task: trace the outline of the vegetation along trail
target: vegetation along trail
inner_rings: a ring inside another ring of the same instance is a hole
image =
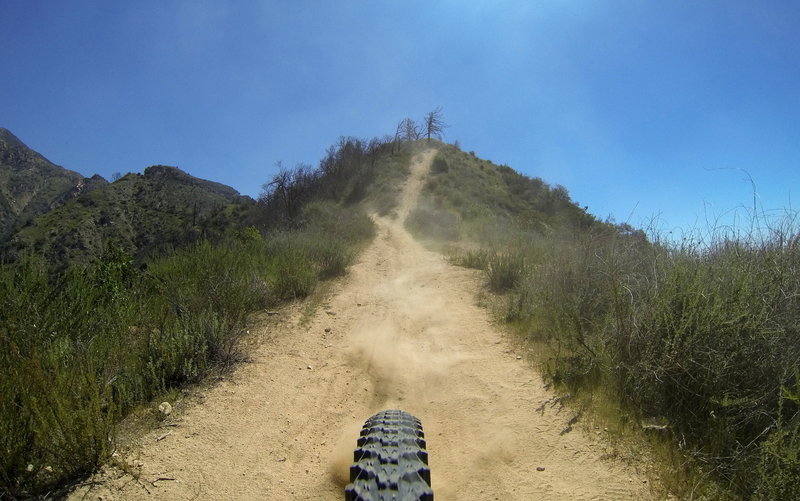
[[[167,418],[166,424],[143,438],[139,447],[123,455],[134,475],[106,473],[102,483],[82,487],[72,494],[72,499],[341,499],[358,431],[366,418],[382,409],[401,408],[421,418],[425,429],[435,496],[437,500],[510,499],[650,499],[649,484],[627,464],[604,457],[600,437],[577,426],[569,433],[571,413],[557,405],[538,374],[516,352],[486,311],[474,303],[480,282],[476,272],[452,266],[441,255],[427,250],[408,234],[402,223],[415,203],[435,152],[430,149],[414,158],[398,212],[393,217],[377,218],[378,235],[323,305],[310,315],[299,304],[258,328],[265,341],[253,352],[251,360],[205,393],[202,399]]]

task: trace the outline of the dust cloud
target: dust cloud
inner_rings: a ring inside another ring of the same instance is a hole
[[[343,489],[349,482],[349,468],[354,460],[354,449],[363,423],[353,421],[344,428],[336,439],[332,450],[330,454],[330,463],[328,472],[335,483]]]
[[[462,357],[457,354],[429,344],[424,340],[402,335],[410,333],[407,328],[393,321],[384,319],[369,327],[363,327],[351,336],[352,342],[347,351],[349,365],[355,369],[361,369],[367,377],[371,388],[368,392],[371,396],[370,405],[376,412],[389,408],[421,408],[432,398],[434,393],[441,388],[448,369]],[[428,329],[428,333],[434,329]]]

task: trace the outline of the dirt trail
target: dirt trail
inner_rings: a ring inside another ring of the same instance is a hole
[[[142,471],[138,481],[127,474],[75,492],[71,499],[152,499],[177,500],[200,499],[340,500],[359,427],[368,416],[385,408],[403,408],[421,419],[425,428],[436,500],[645,499],[653,497],[644,479],[622,463],[602,458],[601,438],[578,427],[562,434],[573,414],[550,404],[536,410],[554,397],[524,359],[519,359],[486,310],[474,305],[480,279],[474,272],[452,266],[441,256],[422,247],[403,228],[402,221],[414,205],[434,152],[428,151],[415,157],[397,218],[377,218],[378,236],[331,294],[326,304],[304,322],[300,306],[282,313],[279,323],[261,328],[264,340],[249,362],[207,392],[202,401],[179,412],[172,426],[151,432],[127,459]]]

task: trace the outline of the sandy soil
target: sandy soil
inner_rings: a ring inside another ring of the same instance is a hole
[[[77,489],[70,499],[152,499],[177,500],[201,499],[340,500],[359,427],[372,413],[388,408],[402,408],[421,418],[426,434],[436,500],[527,500],[652,499],[648,483],[627,464],[603,458],[602,436],[576,425],[571,432],[563,433],[574,413],[549,403],[554,397],[525,359],[520,357],[486,310],[474,304],[481,277],[473,271],[450,266],[442,256],[425,249],[404,230],[402,222],[414,204],[434,153],[429,151],[415,157],[397,218],[376,218],[379,234],[345,279],[335,285],[325,303],[309,316],[300,304],[286,309],[278,319],[255,328],[261,340],[250,361],[210,389],[196,402],[178,409],[166,425],[143,437],[139,446],[123,455],[139,478],[110,469],[95,479],[98,483]]]

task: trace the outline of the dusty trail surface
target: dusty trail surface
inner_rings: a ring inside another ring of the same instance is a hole
[[[345,279],[335,286],[326,303],[308,317],[299,305],[281,313],[280,319],[260,328],[264,340],[252,355],[252,360],[206,392],[202,399],[168,418],[174,421],[144,437],[140,446],[124,457],[139,476],[105,474],[101,484],[77,489],[71,499],[152,499],[177,500],[201,499],[340,500],[359,427],[372,413],[389,408],[403,408],[421,419],[425,428],[436,500],[643,499],[652,498],[646,480],[626,465],[603,457],[601,438],[578,427],[563,434],[573,413],[545,403],[553,398],[538,375],[513,350],[486,310],[474,305],[480,279],[474,272],[450,266],[443,257],[422,247],[404,230],[402,222],[415,203],[434,152],[428,151],[415,157],[397,217],[376,219],[379,234]]]

